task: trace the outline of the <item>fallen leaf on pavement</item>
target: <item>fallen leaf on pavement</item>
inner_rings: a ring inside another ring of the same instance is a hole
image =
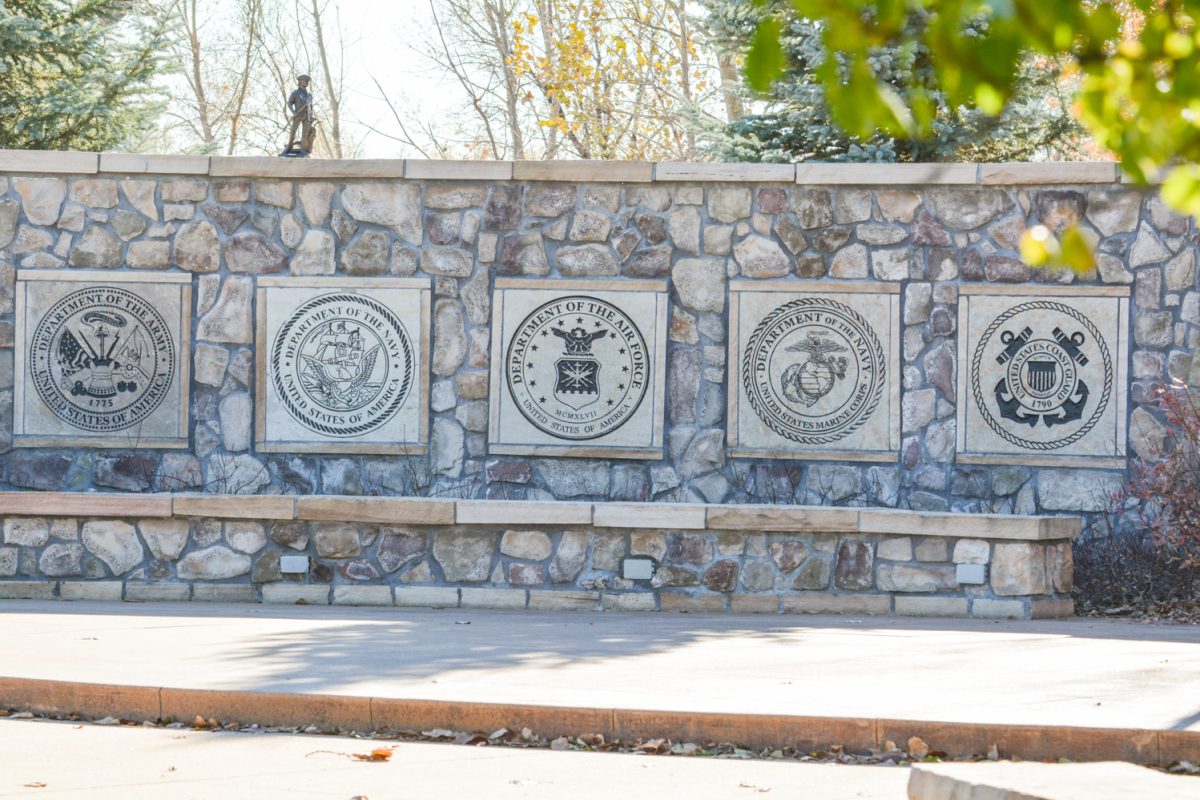
[[[390,760],[394,752],[392,748],[381,747],[372,750],[366,754],[356,753],[351,755],[355,760],[373,762],[384,762]]]

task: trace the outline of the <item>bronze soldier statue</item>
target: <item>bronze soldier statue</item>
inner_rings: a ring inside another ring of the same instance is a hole
[[[291,116],[288,143],[281,155],[288,157],[306,157],[310,155],[315,137],[315,121],[312,111],[312,96],[308,89],[311,78],[307,75],[299,75],[297,79],[297,87],[288,98],[287,105]],[[300,138],[298,142],[296,136],[298,128],[300,132]]]

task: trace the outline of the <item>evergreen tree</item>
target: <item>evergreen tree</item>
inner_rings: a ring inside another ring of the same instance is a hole
[[[1029,58],[1023,63],[1014,100],[1001,116],[991,117],[975,109],[949,107],[938,90],[927,50],[920,46],[885,48],[873,54],[872,67],[903,98],[915,86],[927,91],[936,108],[932,136],[921,141],[897,139],[879,133],[866,141],[846,133],[833,121],[817,71],[826,58],[821,22],[782,13],[791,6],[790,0],[770,0],[761,4],[748,0],[702,0],[709,12],[707,26],[719,47],[740,54],[746,52],[762,19],[775,14],[784,24],[780,37],[788,62],[781,77],[773,83],[762,112],[750,114],[711,133],[711,155],[720,160],[781,162],[806,161],[982,161],[1027,160],[1039,155],[1062,159],[1079,158],[1083,144],[1082,130],[1067,107],[1072,91],[1058,63],[1048,58]],[[925,22],[919,12],[910,15],[909,25],[916,28]]]
[[[163,48],[163,30],[137,13],[131,0],[0,0],[0,148],[93,151],[114,148],[133,141],[151,126],[159,108],[151,82],[159,69],[159,54]]]

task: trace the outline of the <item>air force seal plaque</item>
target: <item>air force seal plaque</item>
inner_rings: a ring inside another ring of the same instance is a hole
[[[734,306],[729,360],[737,365],[737,385],[731,387],[732,449],[750,455],[801,457],[851,449],[876,460],[892,460],[898,449],[898,432],[889,417],[895,412],[896,335],[898,299],[893,291],[798,293],[795,284],[736,281],[731,287]]]
[[[18,349],[22,381],[14,430],[18,446],[77,442],[100,446],[127,447],[137,445],[169,447],[186,445],[186,391],[189,356],[180,354],[187,335],[190,287],[173,276],[138,275],[136,279],[104,273],[74,273],[48,280],[50,273],[22,273],[19,278],[21,345]]]
[[[260,309],[266,309],[267,322],[260,346],[260,367],[266,370],[262,399],[261,449],[273,451],[376,452],[418,452],[424,441],[423,404],[423,345],[428,319],[428,282],[418,280],[419,286],[395,286],[393,281],[370,281],[371,287],[351,280],[307,279],[303,281],[260,280]]]
[[[1086,457],[1113,457],[1124,447],[1118,419],[1124,419],[1123,367],[1121,321],[1128,318],[1127,300],[1106,289],[1101,296],[1076,287],[1065,296],[1056,288],[1045,297],[972,291],[960,300],[961,329],[965,334],[959,347],[967,385],[960,387],[960,408],[966,403],[967,421],[960,433],[960,450],[971,460],[985,453],[1022,454],[1027,458]]]
[[[657,292],[599,289],[586,282],[555,282],[563,289],[523,289],[518,281],[497,283],[501,295],[499,337],[493,339],[493,387],[504,387],[492,393],[493,420],[499,420],[489,448],[494,452],[540,452],[571,455],[577,447],[601,448],[613,455],[644,450],[651,456],[662,437],[660,376],[666,299]]]

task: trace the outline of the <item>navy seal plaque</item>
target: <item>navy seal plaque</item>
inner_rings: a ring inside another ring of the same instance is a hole
[[[50,446],[80,443],[102,447],[182,447],[187,445],[187,396],[190,329],[190,283],[186,276],[141,274],[21,272],[18,277],[17,310],[20,341],[17,350],[19,384],[15,402],[14,437],[16,446]]]
[[[1124,452],[1125,384],[1124,366],[1127,353],[1128,289],[1116,288],[1039,287],[1036,295],[989,287],[965,287],[960,302],[960,364],[965,365],[965,381],[959,383],[959,404],[967,416],[958,433],[960,462],[1086,464],[1088,459],[1111,460]]]
[[[428,282],[420,279],[369,279],[280,278],[259,280],[259,355],[258,449],[269,452],[422,453],[428,438],[426,369],[430,296]]]
[[[731,284],[730,363],[736,367],[736,379],[730,386],[730,447],[734,455],[777,457],[851,457],[862,460],[891,461],[899,450],[898,355],[899,298],[892,286],[880,284],[845,290],[823,286],[820,292],[801,291],[794,282],[736,281]]]
[[[496,303],[498,324],[493,330],[493,386],[503,388],[491,394],[490,452],[504,453],[657,457],[662,448],[662,359],[665,334],[665,296],[661,282],[631,282],[498,281]]]

